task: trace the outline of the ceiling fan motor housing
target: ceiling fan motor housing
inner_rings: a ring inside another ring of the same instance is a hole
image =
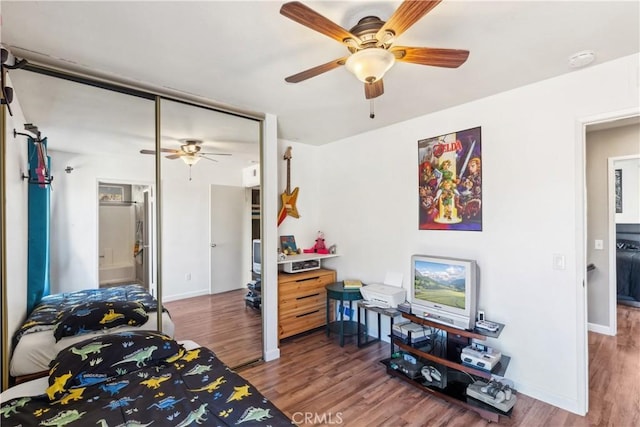
[[[348,45],[349,52],[353,53],[360,49],[374,47],[378,44],[379,40],[377,40],[376,35],[379,29],[386,23],[376,16],[366,16],[359,20],[355,26],[351,28],[349,32],[357,37],[361,40],[361,44],[358,46]]]
[[[184,145],[181,146],[182,151],[189,154],[193,154],[198,153],[201,149],[200,144],[203,142],[199,140],[186,140]]]

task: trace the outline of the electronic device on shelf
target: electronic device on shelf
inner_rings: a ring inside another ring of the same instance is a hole
[[[481,381],[477,381],[467,387],[466,394],[471,397],[490,405],[504,412],[508,412],[515,405],[517,398],[510,385],[504,382],[496,381],[491,380],[489,383]]]
[[[412,255],[412,272],[410,293],[412,313],[417,316],[460,329],[473,330],[476,311],[477,281],[477,266],[475,261],[463,259],[424,255]]]
[[[402,312],[407,313],[411,313],[411,306],[409,302],[406,301],[402,302],[404,303],[398,304],[397,309]]]
[[[283,264],[283,271],[287,273],[295,273],[313,270],[320,269],[321,263],[319,259],[309,259],[307,260],[303,260],[287,262]]]
[[[479,320],[475,322],[475,327],[479,329],[488,330],[486,331],[494,332],[498,330],[500,326],[496,323],[485,320]]]
[[[386,308],[395,308],[406,300],[406,290],[403,288],[395,286],[383,284],[369,284],[360,288],[360,292],[364,300],[368,303],[375,306]]]
[[[408,321],[393,324],[393,335],[400,338],[410,345],[421,345],[431,340],[430,339],[431,333],[429,329],[421,325]]]
[[[472,345],[462,349],[461,356],[461,360],[464,364],[489,371],[495,367],[500,361],[502,356],[501,352],[498,351],[489,347],[484,347],[484,350],[480,350],[477,346]]]
[[[261,281],[259,278],[258,280],[254,280],[248,283],[247,286],[248,289],[255,292],[261,292]]]
[[[260,239],[252,239],[252,269],[253,273],[257,274],[261,274],[261,243]]]
[[[399,357],[394,358],[390,360],[390,367],[395,370],[402,372],[408,377],[412,379],[417,379],[421,374],[421,370],[424,364],[420,362],[414,357],[408,354],[404,354]]]

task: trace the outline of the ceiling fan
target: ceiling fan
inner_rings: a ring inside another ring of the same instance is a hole
[[[161,152],[170,154],[165,157],[168,159],[176,159],[181,158],[184,162],[190,166],[194,165],[202,158],[215,162],[218,161],[206,156],[232,156],[228,153],[217,153],[201,152],[203,140],[188,139],[183,141],[185,143],[178,149],[161,148]],[[156,150],[150,150],[144,149],[139,152],[145,154],[156,154]]]
[[[384,94],[383,75],[396,61],[440,67],[457,68],[467,60],[470,51],[464,50],[421,47],[393,46],[393,44],[399,36],[441,2],[441,0],[428,1],[424,0],[419,1],[405,0],[386,22],[375,16],[366,16],[348,31],[298,1],[286,3],[279,9],[282,15],[323,34],[345,45],[351,54],[287,77],[285,81],[292,83],[297,83],[331,70],[343,65],[359,79],[364,85],[366,99],[372,99]]]

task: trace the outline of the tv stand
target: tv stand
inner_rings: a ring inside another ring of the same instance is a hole
[[[405,337],[394,335],[392,326],[391,331],[391,349],[392,357],[381,361],[386,367],[386,372],[390,375],[408,383],[422,391],[475,412],[480,415],[488,421],[499,422],[501,416],[510,417],[513,407],[505,413],[498,408],[466,395],[466,389],[469,384],[477,380],[488,381],[493,374],[503,377],[510,361],[510,357],[503,355],[500,361],[489,371],[466,365],[461,362],[460,354],[463,348],[471,344],[472,340],[483,341],[488,337],[497,338],[504,327],[501,323],[499,331],[493,332],[474,330],[462,330],[407,313],[402,313],[402,319],[431,328],[433,332],[431,341],[426,345],[419,342],[411,345],[412,341],[411,336]],[[398,353],[403,353],[415,357],[420,363],[437,367],[445,379],[439,384],[442,388],[433,383],[429,384],[421,374],[407,373],[405,367],[399,366],[398,359],[393,356]]]

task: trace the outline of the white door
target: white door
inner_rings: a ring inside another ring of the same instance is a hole
[[[210,214],[211,218],[210,237],[210,259],[211,275],[210,290],[214,294],[247,287],[244,281],[246,276],[243,272],[243,246],[250,238],[244,235],[246,228],[243,223],[246,218],[245,211],[245,189],[241,187],[211,185],[210,194]]]

